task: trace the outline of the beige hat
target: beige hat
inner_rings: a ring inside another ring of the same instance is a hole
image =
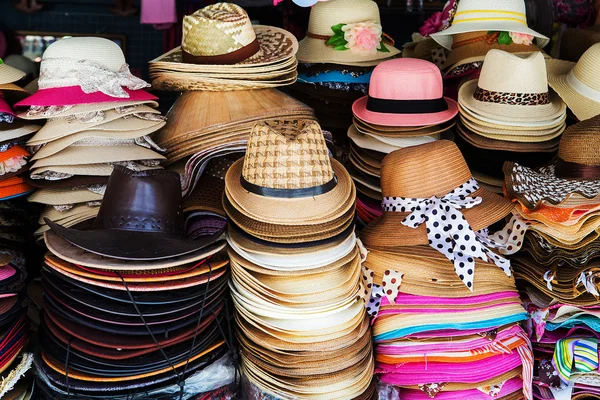
[[[576,64],[567,61],[553,60],[548,60],[547,64],[548,72],[548,81],[551,86],[567,104],[567,105],[580,121],[588,119],[600,114],[600,82],[598,78],[600,75],[600,43],[592,46],[584,53]]]
[[[77,204],[80,203],[97,202],[102,200],[103,195],[85,188],[80,189],[46,189],[38,190],[28,197],[28,201],[34,203],[39,203],[56,206]]]
[[[0,58],[0,84],[9,84],[18,81],[24,77],[25,77],[26,73],[5,63]]]
[[[151,100],[141,100],[137,101],[107,102],[97,103],[93,103],[65,106],[40,107],[34,106],[31,107],[26,111],[16,114],[20,119],[31,120],[48,119],[60,117],[80,116],[87,119],[93,118],[90,114],[102,111],[112,110],[118,108],[122,108],[122,109],[133,106],[146,105],[150,107],[158,107],[158,102]]]
[[[489,118],[504,121],[547,121],[562,117],[566,112],[566,106],[559,97],[549,92],[545,60],[541,52],[536,52],[523,56],[513,54],[499,50],[491,50],[487,53],[479,79],[470,81],[460,87],[458,99],[459,103],[462,107]]]
[[[38,131],[42,127],[38,125],[31,124],[24,121],[19,121],[17,120],[12,123],[0,123],[0,142],[2,142],[17,139],[34,133]]]
[[[367,66],[377,65],[380,61],[393,57],[401,52],[388,42],[382,30],[379,8],[376,2],[369,0],[334,0],[336,1],[320,2],[313,6],[310,13],[309,24],[306,36],[300,43],[297,55],[298,60],[303,63],[329,63],[346,65]],[[359,36],[362,42],[368,42],[369,48],[363,48],[355,41]]]
[[[90,176],[111,176],[113,169],[113,165],[106,163],[97,163],[95,164],[61,165],[36,168],[31,170],[30,173],[32,179],[45,179],[48,177],[52,177],[52,179],[64,179],[69,178],[75,175]],[[143,171],[151,169],[159,169],[163,168],[157,165],[147,166],[141,163],[131,162],[116,163],[118,164],[126,164],[130,168],[137,171]]]

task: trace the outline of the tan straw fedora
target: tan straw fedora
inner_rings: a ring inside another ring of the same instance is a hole
[[[320,2],[311,9],[308,28],[306,36],[300,43],[297,55],[298,60],[303,63],[326,63],[363,66],[375,65],[382,61],[400,53],[386,37],[382,30],[380,15],[377,3],[370,0],[334,0],[336,1]]]
[[[24,77],[25,77],[26,73],[5,63],[0,58],[0,84],[10,84],[14,82],[18,81]]]
[[[555,119],[566,113],[566,106],[559,97],[549,92],[545,60],[541,52],[537,52],[522,56],[499,50],[490,50],[486,56],[479,79],[470,81],[460,87],[458,99],[459,103],[462,107],[489,118],[504,121],[545,121]]]
[[[548,74],[548,81],[550,85],[559,95],[565,102],[570,109],[580,121],[588,119],[600,114],[600,85],[598,77],[600,76],[600,43],[592,46],[584,53],[576,64],[567,61],[553,60],[548,60],[547,64]]]

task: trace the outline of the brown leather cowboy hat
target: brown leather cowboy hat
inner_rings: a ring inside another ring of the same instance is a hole
[[[128,260],[156,260],[181,256],[195,252],[216,241],[222,232],[193,241],[186,237],[184,232],[184,217],[182,209],[180,178],[176,171],[152,170],[137,172],[116,165],[109,180],[104,198],[97,217],[91,229],[86,231],[66,228],[53,222],[46,218],[46,222],[55,233],[74,245],[92,253],[107,257]]]

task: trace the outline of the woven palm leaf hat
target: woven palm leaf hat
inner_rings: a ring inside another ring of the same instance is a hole
[[[341,164],[330,157],[320,126],[315,121],[300,121],[279,125],[274,128],[264,123],[256,124],[250,136],[245,159],[235,162],[225,176],[225,186],[224,207],[230,219],[242,229],[268,241],[294,242],[327,239],[351,228],[354,209],[355,188],[350,177]]]
[[[218,3],[198,10],[194,14],[184,17],[182,45],[150,62],[150,72],[154,87],[164,90],[207,90],[214,91],[256,89],[283,86],[295,82],[297,74],[296,70],[297,62],[294,56],[298,49],[298,42],[291,33],[279,28],[267,26],[253,26],[247,13],[240,6],[229,3]]]

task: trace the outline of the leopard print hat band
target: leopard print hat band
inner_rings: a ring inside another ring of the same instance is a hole
[[[477,87],[473,95],[474,99],[482,102],[511,105],[533,106],[550,104],[550,99],[549,92],[541,93],[522,93],[500,92],[487,90]]]

